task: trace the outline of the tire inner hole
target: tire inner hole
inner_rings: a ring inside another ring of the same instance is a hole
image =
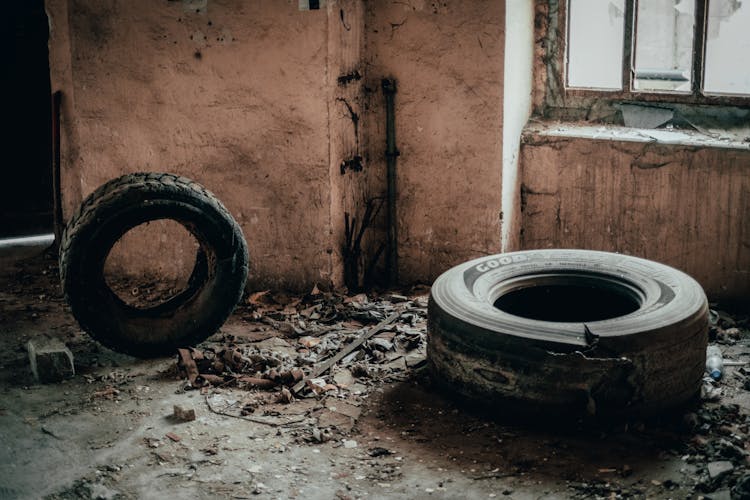
[[[129,306],[140,309],[147,309],[165,302],[186,289],[194,266],[199,245],[197,240],[186,228],[176,221],[168,219],[160,219],[141,224],[127,232],[117,241],[108,255],[104,267],[104,280],[113,293]]]
[[[640,308],[640,301],[628,287],[603,280],[600,284],[593,280],[585,284],[565,283],[552,283],[536,286],[532,285],[515,288],[501,295],[494,303],[495,307],[507,313],[529,319],[553,322],[592,322],[615,318],[629,314]]]

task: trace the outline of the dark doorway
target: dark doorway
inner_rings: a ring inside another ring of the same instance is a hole
[[[51,163],[51,97],[48,54],[48,23],[43,0],[10,1],[5,5],[1,23],[3,46],[7,49],[2,64],[3,130],[0,189],[0,238],[36,234],[51,233],[53,229],[53,177]]]

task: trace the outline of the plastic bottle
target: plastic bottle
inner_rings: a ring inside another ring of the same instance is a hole
[[[721,351],[718,346],[712,345],[707,346],[706,359],[706,370],[713,380],[717,380],[721,379],[723,372],[723,360]]]

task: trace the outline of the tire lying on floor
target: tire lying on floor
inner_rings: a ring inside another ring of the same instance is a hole
[[[175,348],[198,343],[216,331],[229,316],[242,295],[248,271],[248,256],[246,243],[240,227],[217,198],[198,183],[184,177],[161,173],[133,173],[107,182],[86,198],[66,227],[60,244],[59,263],[63,291],[74,316],[84,330],[101,343],[115,350],[136,356],[149,357],[172,353]],[[141,224],[160,219],[171,219],[181,224],[194,236],[199,245],[196,262],[185,289],[162,303],[146,309],[132,307],[119,298],[104,281],[104,264],[114,244],[129,230]]]
[[[546,418],[556,415],[649,415],[681,406],[700,394],[708,333],[708,303],[699,283],[679,270],[651,261],[613,253],[578,250],[537,250],[494,255],[466,262],[445,272],[433,283],[428,312],[428,361],[437,379],[459,394],[510,415],[540,415]]]

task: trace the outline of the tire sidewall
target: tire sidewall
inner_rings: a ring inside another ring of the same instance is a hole
[[[433,283],[428,310],[428,359],[436,377],[461,395],[491,406],[499,404],[535,413],[541,411],[578,414],[594,411],[603,414],[651,414],[692,400],[700,390],[708,328],[708,304],[701,286],[685,273],[660,263],[625,255],[585,250],[535,250],[487,256],[461,264],[445,272]],[[602,276],[635,285],[642,294],[641,308],[629,314],[601,321],[569,323],[541,321],[515,316],[494,307],[498,286],[513,278],[568,272],[585,276]],[[586,328],[593,336],[586,336]]]
[[[240,228],[214,196],[191,181],[184,179],[184,185],[154,182],[150,174],[131,174],[108,182],[116,186],[124,180],[134,179],[114,192],[108,192],[105,185],[94,193],[81,205],[88,209],[76,217],[66,230],[63,241],[69,241],[60,257],[63,289],[74,316],[85,330],[102,343],[118,351],[142,357],[156,356],[168,353],[179,347],[199,342],[215,331],[227,318],[241,297],[247,277],[247,247]],[[179,222],[196,238],[202,250],[208,254],[207,278],[195,290],[157,314],[152,310],[135,308],[127,305],[110,290],[103,277],[104,262],[112,247],[120,237],[135,226],[157,219],[170,219]]]

